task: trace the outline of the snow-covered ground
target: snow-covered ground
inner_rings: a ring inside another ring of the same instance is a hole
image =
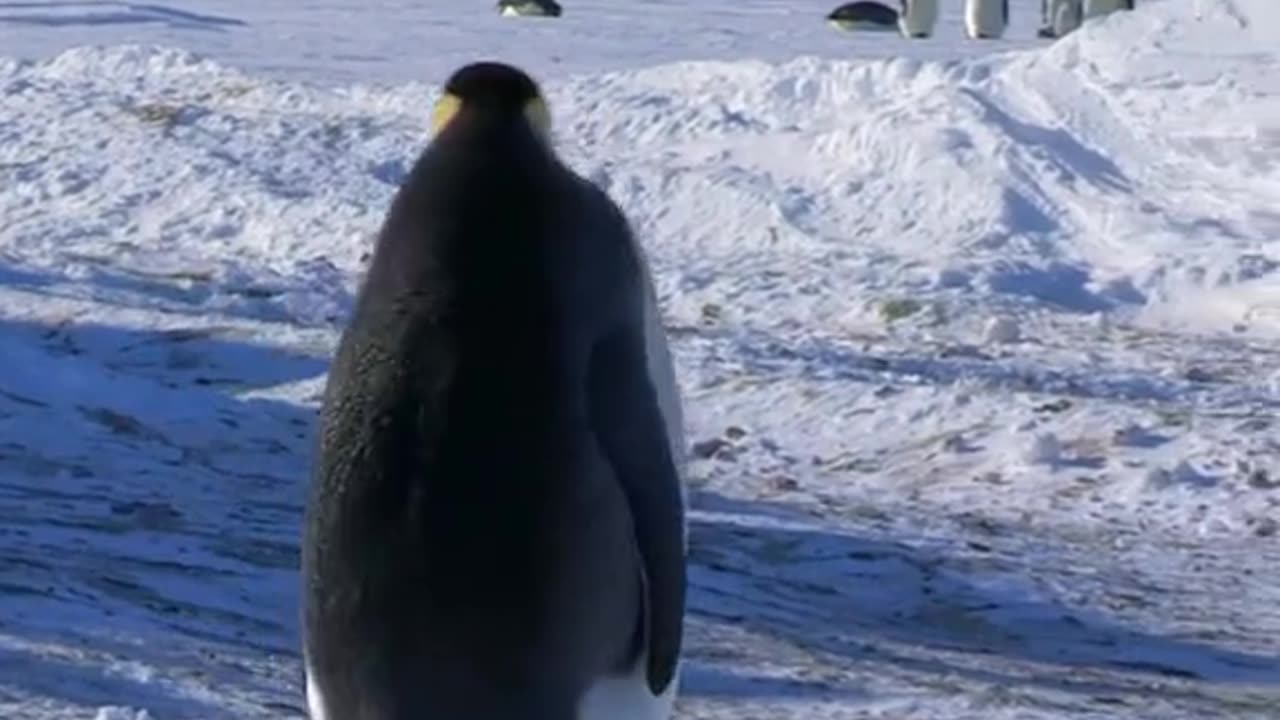
[[[176,9],[119,3],[1,3],[0,70],[0,717],[17,719],[205,720],[302,717],[296,610],[297,542],[318,391],[373,235],[396,185],[422,145],[436,85],[456,65],[482,55],[519,61],[547,81],[563,156],[626,207],[651,253],[688,403],[696,504],[687,674],[680,718],[998,720],[1275,718],[1280,696],[1280,242],[1280,6],[1273,0],[1150,0],[1050,45],[1034,39],[1036,0],[1016,0],[1010,39],[987,44],[962,40],[953,1],[932,41],[835,34],[819,21],[827,5],[779,0],[569,2],[563,21],[498,20],[486,3],[208,0]]]
[[[1013,28],[1006,39],[992,43],[962,43],[962,0],[943,0],[937,40],[905,47],[901,38],[877,34],[848,35],[831,31],[822,18],[844,0],[561,0],[566,12],[560,20],[522,20],[500,17],[494,10],[497,0],[186,0],[144,4],[108,0],[0,1],[0,55],[41,58],[83,44],[109,45],[144,42],[184,48],[255,73],[324,83],[438,81],[456,66],[483,57],[499,57],[519,64],[540,78],[626,69],[673,61],[752,58],[784,61],[805,53],[837,58],[872,57],[909,53],[913,56],[946,59],[990,53],[994,49],[1038,45],[1039,0],[1013,0]]]

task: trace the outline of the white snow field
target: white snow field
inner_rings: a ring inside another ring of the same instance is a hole
[[[519,61],[545,81],[566,161],[607,188],[631,216],[651,255],[687,401],[694,503],[688,658],[679,718],[957,720],[1276,718],[1280,701],[1280,4],[1272,0],[1148,0],[1052,44],[1033,40],[1039,3],[1017,0],[1007,41],[963,41],[953,0],[931,41],[835,34],[821,23],[827,4],[754,0],[567,2],[563,20],[499,19],[488,2],[216,1],[161,5],[1,2],[0,129],[0,719],[241,720],[303,717],[296,611],[299,519],[310,466],[317,396],[374,234],[398,182],[423,145],[430,106],[450,69],[484,55]]]

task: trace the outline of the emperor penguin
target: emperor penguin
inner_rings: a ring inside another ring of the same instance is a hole
[[[1009,0],[966,0],[964,18],[966,33],[970,39],[998,39],[1002,37],[1009,21]]]
[[[563,12],[561,5],[555,0],[500,0],[497,4],[497,10],[500,15],[507,16],[548,17],[560,17]]]
[[[899,14],[899,28],[902,35],[909,38],[921,39],[930,37],[938,20],[939,10],[938,0],[901,0],[901,10]]]
[[[1130,11],[1135,9],[1135,4],[1134,0],[1086,0],[1083,14],[1083,18],[1086,19],[1107,15],[1121,10]]]
[[[1062,38],[1080,27],[1083,20],[1083,13],[1082,0],[1042,0],[1042,26],[1038,32],[1038,36],[1046,38]]]
[[[827,21],[834,28],[845,31],[897,32],[899,17],[897,10],[882,3],[869,0],[860,0],[841,5],[828,14]]]
[[[606,194],[561,163],[551,143],[550,114],[536,81],[520,69],[498,62],[477,62],[454,71],[433,113],[433,136],[392,201],[327,379],[320,417],[319,446],[302,535],[302,646],[310,720],[668,720],[679,685],[686,590],[687,536],[681,399],[646,257],[622,210]]]

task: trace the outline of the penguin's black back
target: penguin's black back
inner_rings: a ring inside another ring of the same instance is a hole
[[[640,595],[632,517],[591,435],[586,386],[592,347],[616,328],[639,322],[640,273],[625,220],[606,196],[565,169],[509,102],[529,89],[499,69],[482,67],[449,89],[471,95],[457,117],[422,154],[393,202],[329,377],[322,410],[320,449],[307,515],[303,550],[305,650],[332,720],[406,720],[427,717],[571,720],[575,699],[596,669],[622,665],[635,655]]]
[[[883,3],[869,0],[861,0],[839,6],[827,16],[827,20],[858,21],[868,22],[885,25],[893,25],[898,21],[899,13]]]

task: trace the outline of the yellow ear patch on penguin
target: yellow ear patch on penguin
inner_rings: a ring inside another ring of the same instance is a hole
[[[461,99],[450,93],[445,93],[437,102],[433,110],[431,121],[431,135],[437,135],[454,118],[463,105]]]
[[[440,97],[433,109],[431,120],[431,135],[438,135],[455,117],[462,108],[464,100],[451,93],[446,93]],[[551,117],[547,104],[543,98],[539,96],[529,101],[524,108],[525,119],[539,136],[550,137],[551,131]]]

